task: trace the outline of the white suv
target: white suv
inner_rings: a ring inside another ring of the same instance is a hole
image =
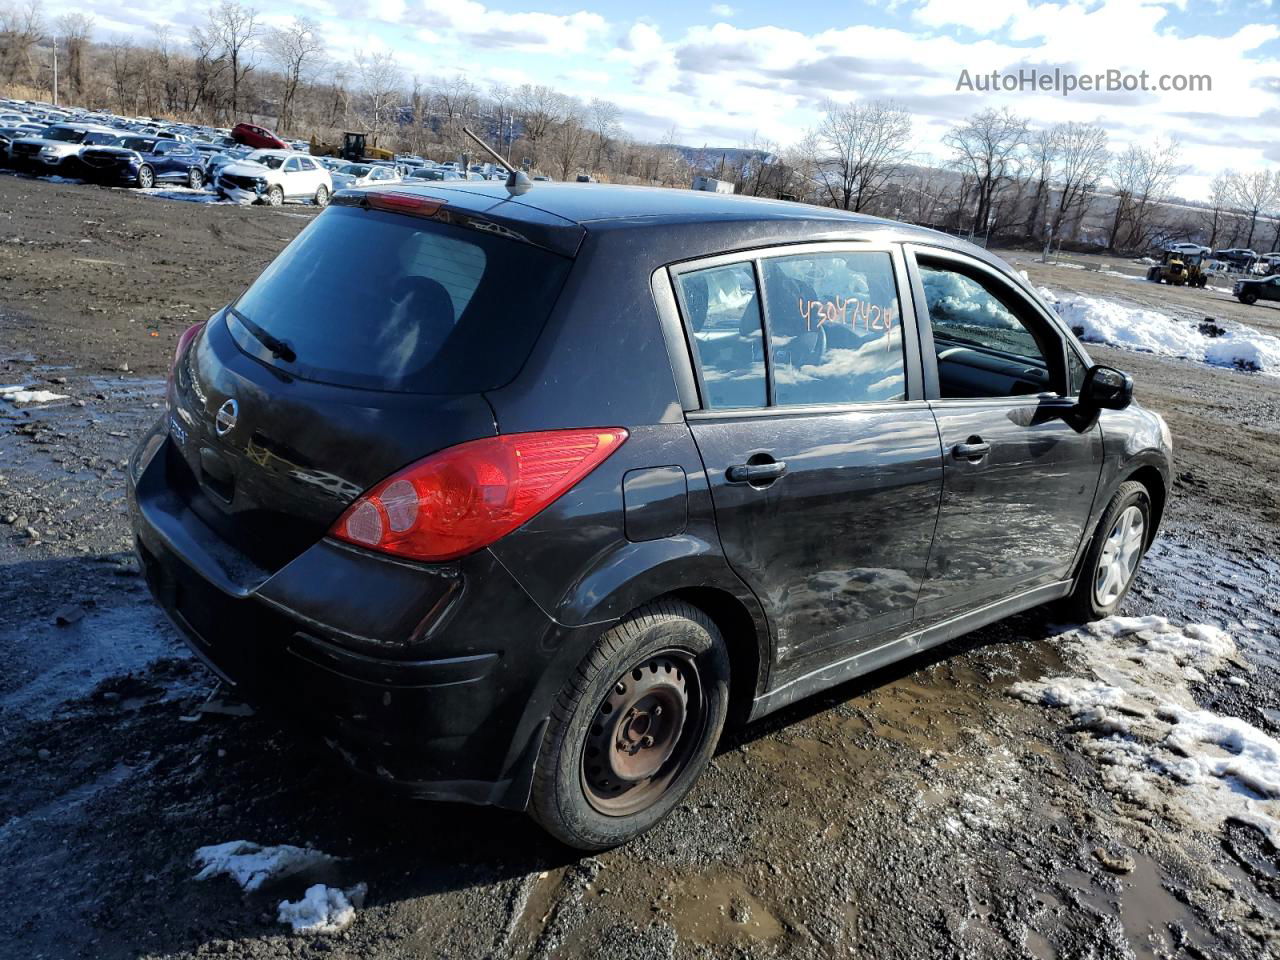
[[[67,164],[67,160],[78,160],[80,152],[84,146],[109,144],[115,142],[121,135],[121,131],[95,124],[75,123],[58,123],[49,126],[41,135],[14,140],[10,147],[10,157],[17,167],[34,172],[54,173],[63,170],[65,165],[73,168],[75,164]]]
[[[220,172],[215,186],[220,194],[238,203],[263,203],[277,206],[288,200],[310,200],[321,206],[327,205],[333,189],[329,171],[311,156],[288,150],[264,149],[255,151],[243,159],[226,165]]]

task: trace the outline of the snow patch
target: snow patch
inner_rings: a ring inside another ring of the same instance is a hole
[[[1280,742],[1248,722],[1202,709],[1193,699],[1187,686],[1238,662],[1235,640],[1213,625],[1175,625],[1164,617],[1111,617],[1065,635],[1068,659],[1077,662],[1088,676],[1061,676],[1014,684],[1008,692],[1025,701],[1068,712],[1071,729],[1082,735],[1082,749],[1101,763],[1104,784],[1115,794],[1200,829],[1217,830],[1229,816],[1255,823],[1280,845]]]
[[[58,394],[45,390],[35,390],[22,385],[0,387],[0,398],[19,404],[34,403],[46,403],[64,399],[68,399],[67,395]]]
[[[1188,358],[1216,365],[1231,366],[1280,376],[1280,339],[1244,326],[1229,329],[1220,337],[1205,337],[1194,323],[1179,320],[1159,311],[1127,305],[1107,299],[1079,295],[1059,297],[1043,286],[1038,291],[1085,341],[1161,355]]]
[[[203,881],[224,874],[233,878],[245,892],[253,892],[269,881],[293,875],[312,868],[337,863],[337,858],[313,849],[290,845],[262,846],[244,839],[198,848],[193,858],[201,869],[194,879]]]
[[[343,931],[354,919],[356,909],[362,907],[367,891],[367,884],[361,883],[345,890],[318,884],[309,887],[300,901],[281,901],[278,908],[278,922],[290,925],[295,934],[333,934]]]

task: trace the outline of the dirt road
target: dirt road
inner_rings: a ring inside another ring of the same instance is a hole
[[[1280,857],[1257,824],[1187,814],[1173,779],[1152,798],[1118,790],[1091,734],[1073,728],[1062,713],[1010,695],[1013,683],[1088,670],[1045,613],[1027,614],[841,688],[730,736],[701,784],[670,821],[631,846],[586,859],[549,841],[520,815],[397,800],[349,777],[326,751],[257,717],[199,713],[211,683],[150,602],[128,550],[121,466],[136,436],[158,413],[165,369],[180,329],[227,300],[305,223],[311,211],[210,207],[0,175],[0,384],[36,384],[68,398],[28,408],[0,402],[0,875],[0,954],[27,957],[610,957],[1108,958],[1167,957],[1255,958],[1280,953]],[[1197,705],[1279,735],[1280,511],[1275,484],[1280,458],[1280,380],[1097,347],[1094,357],[1134,371],[1141,401],[1165,412],[1174,432],[1179,471],[1164,535],[1148,558],[1125,612],[1220,625],[1235,636],[1242,652],[1220,669],[1184,683]],[[335,936],[295,936],[275,920],[279,901],[298,898],[314,876],[298,875],[244,895],[228,877],[194,881],[196,848],[237,839],[311,846],[340,858],[321,879],[339,885],[367,882],[369,898],[348,930]],[[1233,797],[1276,815],[1275,800],[1230,781]]]

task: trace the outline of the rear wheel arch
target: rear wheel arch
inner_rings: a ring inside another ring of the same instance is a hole
[[[706,614],[718,629],[725,643],[730,659],[730,686],[729,723],[736,726],[745,723],[764,674],[768,646],[762,643],[752,614],[739,598],[719,588],[701,586],[680,589],[653,599],[643,606],[667,600],[676,600],[685,602]]]

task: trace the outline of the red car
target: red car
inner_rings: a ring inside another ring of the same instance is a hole
[[[259,149],[288,149],[288,145],[273,132],[267,129],[250,123],[243,122],[236,125],[231,132],[231,136],[236,142]]]

